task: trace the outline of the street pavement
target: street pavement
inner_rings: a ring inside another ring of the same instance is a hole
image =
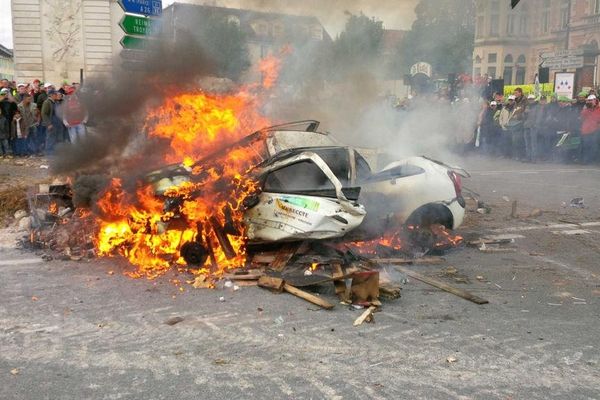
[[[475,212],[475,202],[470,200],[467,218],[459,233],[469,240],[486,235],[515,238],[514,252],[485,252],[467,246],[447,252],[444,265],[421,265],[409,267],[490,300],[488,304],[480,306],[412,279],[403,285],[402,299],[385,302],[374,323],[353,327],[352,323],[362,312],[340,304],[328,312],[287,294],[275,295],[255,287],[207,290],[174,284],[190,278],[175,271],[156,280],[133,280],[121,274],[124,265],[120,259],[105,259],[83,262],[43,261],[39,254],[15,249],[10,230],[0,233],[0,399],[342,399],[600,399],[600,350],[597,337],[600,325],[600,168],[571,165],[529,164],[471,156],[456,160],[473,174],[463,183],[491,208],[489,215]],[[574,197],[583,197],[586,208],[573,208],[568,205]],[[177,315],[184,320],[172,326],[164,322]],[[511,217],[512,201],[517,200],[517,217]],[[387,268],[398,281],[406,277]],[[331,292],[322,294],[334,302]]]

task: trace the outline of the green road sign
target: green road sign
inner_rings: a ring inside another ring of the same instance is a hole
[[[151,47],[156,44],[156,41],[151,40],[141,37],[137,37],[126,35],[124,35],[120,42],[123,47],[127,49],[134,49],[145,50]]]
[[[129,15],[124,15],[121,20],[119,24],[125,33],[129,34],[138,35],[152,35],[157,34],[160,28],[160,20],[147,18],[145,17]]]

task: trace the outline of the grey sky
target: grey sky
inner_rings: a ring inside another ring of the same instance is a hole
[[[369,16],[373,16],[383,21],[386,28],[391,29],[409,29],[414,17],[414,7],[419,0],[306,0],[302,1],[294,0],[216,0],[210,1],[178,0],[182,2],[189,2],[213,4],[231,7],[237,7],[276,12],[287,12],[295,14],[314,15],[318,17],[333,37],[342,30],[346,18],[345,11],[356,13],[363,12]],[[10,0],[0,0],[0,43],[8,48],[13,48]],[[176,0],[163,0],[163,7],[172,3]]]

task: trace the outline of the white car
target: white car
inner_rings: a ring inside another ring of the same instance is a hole
[[[375,173],[369,164],[376,165],[377,151],[339,145],[330,135],[317,132],[318,121],[303,121],[264,129],[249,136],[232,146],[251,146],[262,160],[251,173],[260,181],[260,193],[244,200],[244,220],[247,238],[254,243],[336,238],[344,236],[352,232],[363,238],[380,235],[389,229],[406,224],[417,225],[442,224],[451,229],[457,228],[463,221],[465,203],[461,193],[461,176],[469,176],[464,170],[424,157],[412,157],[391,163]],[[191,179],[190,169],[177,165],[149,174],[158,195],[169,187]],[[210,156],[196,164],[211,162]]]

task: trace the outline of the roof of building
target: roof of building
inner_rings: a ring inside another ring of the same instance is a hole
[[[312,25],[317,25],[322,28],[323,36],[323,41],[332,41],[332,39],[317,17],[258,11],[245,9],[239,9],[216,6],[175,2],[164,9],[162,14],[168,17],[169,12],[176,13],[178,16],[183,15],[190,17],[195,13],[200,18],[204,16],[216,13],[226,17],[237,17],[240,23],[240,28],[251,38],[258,39],[258,35],[251,26],[251,23],[259,20],[263,20],[269,22],[281,21],[285,26]],[[294,37],[294,32],[288,32],[288,37]],[[267,36],[273,37],[271,31]]]
[[[0,44],[0,56],[7,58],[13,58],[13,51]]]

